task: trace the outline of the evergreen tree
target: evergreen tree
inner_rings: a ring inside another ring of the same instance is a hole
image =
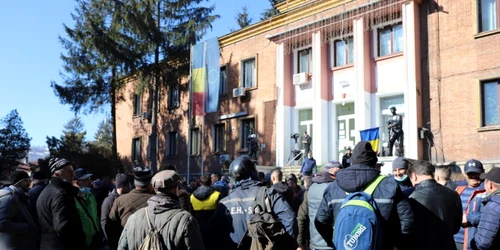
[[[113,130],[112,125],[107,118],[106,120],[104,120],[98,125],[98,129],[94,137],[95,141],[88,144],[89,149],[91,149],[95,151],[100,153],[105,156],[109,156],[111,152],[112,148],[112,134]]]
[[[252,18],[250,17],[246,6],[243,6],[241,11],[237,13],[236,18],[237,23],[240,29],[245,28],[243,27],[249,26],[252,22]]]
[[[5,171],[9,172],[15,169],[19,162],[24,160],[28,153],[30,148],[30,143],[31,139],[26,132],[23,126],[23,123],[17,111],[18,110],[13,110],[3,118],[0,122],[0,169],[3,174]]]
[[[265,9],[265,11],[261,13],[261,17],[260,20],[263,21],[268,19],[275,15],[279,14],[279,12],[275,5],[283,1],[284,0],[269,0],[270,4],[271,4],[271,8]]]
[[[84,151],[86,130],[85,132],[83,123],[79,117],[75,117],[66,124],[64,126],[63,134],[60,140],[63,148],[68,154],[72,155],[76,155],[80,154]]]

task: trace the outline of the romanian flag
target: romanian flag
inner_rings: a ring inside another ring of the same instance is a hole
[[[207,73],[205,61],[205,43],[200,43],[193,46],[191,51],[192,51],[191,71],[192,77],[192,108],[194,116],[201,116],[205,114],[205,95],[207,80]]]
[[[380,141],[379,136],[379,127],[375,127],[377,128],[372,128],[360,131],[360,136],[362,141],[369,141],[372,146],[372,148],[377,154],[379,150]]]
[[[192,47],[191,63],[192,85],[192,100],[193,116],[201,116],[207,113],[216,112],[218,108],[220,80],[220,63],[219,65],[220,55],[219,46],[217,38],[213,38],[204,42],[197,44]]]

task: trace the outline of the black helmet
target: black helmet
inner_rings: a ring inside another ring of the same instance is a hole
[[[234,181],[238,181],[250,178],[257,180],[258,178],[258,173],[256,167],[254,163],[248,155],[242,155],[235,159],[231,164],[229,168],[229,172]]]

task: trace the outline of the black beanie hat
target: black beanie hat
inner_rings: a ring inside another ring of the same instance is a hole
[[[10,180],[12,185],[16,185],[19,182],[25,179],[29,179],[30,178],[28,174],[26,172],[22,171],[14,171],[10,176]]]
[[[360,142],[356,144],[352,153],[351,160],[351,164],[353,165],[357,164],[366,165],[373,167],[375,166],[378,160],[376,154],[373,150],[371,144],[367,141],[360,141]]]

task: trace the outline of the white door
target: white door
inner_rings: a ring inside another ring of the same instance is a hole
[[[300,144],[301,145],[300,149],[303,150],[304,150],[304,145],[302,142],[304,138],[303,139],[303,134],[306,130],[307,132],[307,134],[312,138],[310,139],[314,140],[313,133],[313,122],[312,120],[309,120],[305,121],[301,121],[300,124],[300,133],[301,137]],[[313,143],[311,143],[311,151],[313,151]]]
[[[338,160],[341,161],[342,157],[346,152],[347,147],[354,147],[356,140],[356,135],[357,131],[355,128],[355,114],[350,115],[338,116],[338,133],[337,137],[339,157]]]

